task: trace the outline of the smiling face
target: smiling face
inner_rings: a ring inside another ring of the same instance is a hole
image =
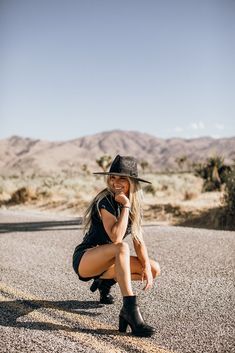
[[[108,184],[112,192],[117,193],[122,192],[127,196],[129,196],[130,183],[127,177],[112,175],[110,175],[108,179]]]

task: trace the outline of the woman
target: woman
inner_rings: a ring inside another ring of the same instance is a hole
[[[127,326],[130,325],[133,335],[140,336],[151,336],[154,332],[153,328],[145,323],[141,315],[140,310],[137,304],[137,299],[132,290],[131,280],[146,280],[144,288],[146,290],[152,287],[154,278],[160,273],[159,263],[149,259],[146,247],[141,232],[141,212],[142,206],[140,182],[150,183],[138,177],[137,163],[135,158],[127,156],[123,156],[117,155],[111,165],[109,172],[93,174],[104,174],[108,175],[107,182],[107,187],[94,198],[87,210],[85,214],[85,229],[87,230],[82,243],[75,248],[73,259],[73,266],[75,271],[78,275],[80,280],[87,281],[94,279],[93,283],[90,288],[93,293],[97,288],[100,293],[100,302],[106,304],[112,304],[114,300],[110,293],[111,286],[118,282],[123,298],[123,305],[119,317],[119,332],[126,332]],[[135,251],[137,256],[130,256],[129,248],[127,243],[122,240],[131,232]]]

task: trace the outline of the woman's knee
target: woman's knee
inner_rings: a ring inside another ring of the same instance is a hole
[[[129,246],[126,242],[118,242],[120,243],[115,243],[116,254],[124,253],[129,255],[130,251]]]
[[[161,271],[160,266],[158,262],[153,260],[150,260],[152,274],[153,276],[153,278],[155,278],[160,275]]]

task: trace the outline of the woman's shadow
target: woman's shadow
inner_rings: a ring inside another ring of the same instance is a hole
[[[74,300],[66,301],[55,301],[33,300],[13,300],[11,301],[4,301],[0,302],[0,326],[33,329],[31,330],[61,330],[73,332],[82,332],[102,335],[113,334],[119,334],[117,330],[108,329],[88,328],[84,328],[84,324],[75,318],[71,326],[50,322],[20,321],[21,318],[36,310],[44,308],[60,310],[62,313],[64,312],[95,317],[99,316],[100,313],[88,311],[91,309],[95,309],[104,307],[99,302],[93,301],[78,301]],[[51,314],[47,315],[51,317]],[[59,319],[55,316],[57,320]],[[52,320],[53,322],[53,315]]]

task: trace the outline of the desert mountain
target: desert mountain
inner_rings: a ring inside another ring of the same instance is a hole
[[[139,162],[145,161],[148,162],[148,168],[153,171],[174,170],[179,167],[177,163],[177,158],[186,157],[183,167],[187,169],[193,162],[203,162],[206,158],[217,155],[223,156],[226,163],[231,164],[235,158],[235,137],[216,139],[209,137],[190,139],[173,138],[167,139],[161,139],[148,134],[132,131],[114,130],[63,142],[52,142],[14,136],[9,138],[0,140],[0,170],[2,175],[7,174],[17,174],[21,172],[29,174],[49,174],[53,173],[58,174],[64,171],[77,172],[81,172],[85,165],[90,171],[99,171],[100,169],[95,160],[104,155],[109,155],[113,157],[117,154],[135,156]]]

